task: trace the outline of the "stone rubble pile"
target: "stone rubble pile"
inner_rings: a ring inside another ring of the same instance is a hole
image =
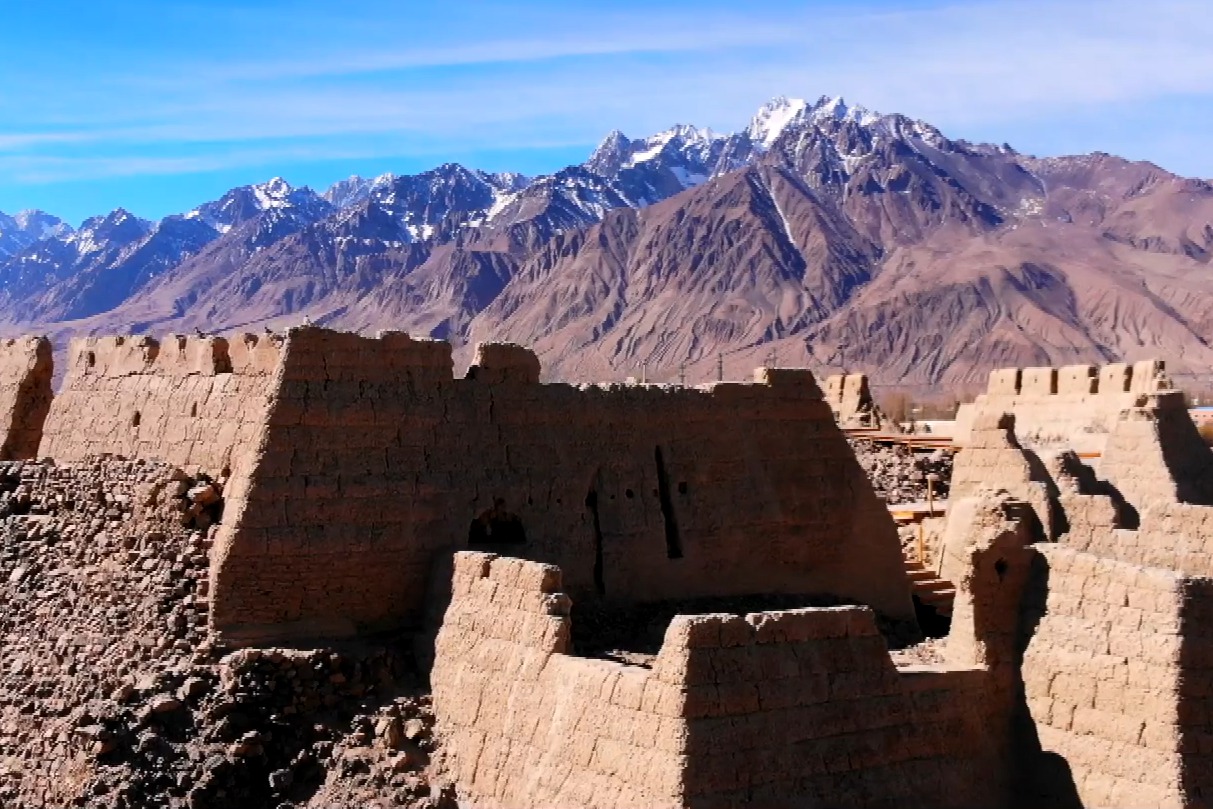
[[[943,450],[937,450],[927,453],[913,451],[902,445],[883,445],[873,441],[859,438],[849,438],[850,443],[860,464],[864,469],[872,483],[877,495],[884,498],[890,504],[917,502],[926,502],[928,495],[927,475],[936,474],[939,480],[934,484],[934,495],[936,499],[947,499],[952,474],[953,453]]]
[[[209,550],[221,519],[223,482],[158,464],[104,457],[62,468],[49,461],[0,464],[0,806],[15,809],[62,806],[199,809],[224,807],[451,806],[451,792],[432,787],[424,774],[433,746],[428,698],[421,694],[409,654],[363,646],[340,650],[244,650],[223,656],[207,644]]]

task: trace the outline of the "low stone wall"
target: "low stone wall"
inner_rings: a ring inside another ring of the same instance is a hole
[[[0,460],[23,460],[37,457],[45,420],[51,404],[53,365],[51,344],[45,338],[26,337],[0,341]]]
[[[1208,581],[1097,556],[1062,546],[1038,545],[1040,565],[1027,597],[1025,614],[1027,645],[1021,669],[1035,744],[1022,746],[1023,771],[1031,782],[1033,805],[1181,807],[1213,785],[1208,776],[1207,746],[1212,741],[1209,708],[1213,643],[1208,616],[1213,610]]]
[[[570,656],[568,607],[557,568],[479,553],[456,554],[452,600],[438,636],[432,677],[437,728],[448,768],[469,802],[487,806],[684,806],[691,807],[839,805],[856,806],[918,805],[979,807],[1002,805],[1000,762],[991,756],[984,669],[893,665],[870,611],[863,608],[810,609],[747,615],[678,616],[671,624],[652,670]]]
[[[68,463],[103,453],[165,461],[176,465],[200,468],[216,476],[232,465],[235,453],[252,448],[253,438],[264,421],[267,403],[275,382],[281,337],[248,335],[231,343],[218,337],[170,337],[162,343],[148,336],[85,338],[72,341],[64,386],[51,405],[40,454]]]

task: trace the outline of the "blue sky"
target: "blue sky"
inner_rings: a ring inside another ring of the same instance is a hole
[[[451,160],[486,169],[538,173],[580,160],[615,126],[636,138],[682,121],[729,131],[741,128],[761,103],[772,96],[840,95],[880,112],[901,112],[928,120],[953,137],[1007,143],[1039,155],[1101,150],[1148,160],[1185,175],[1213,178],[1213,18],[1207,0],[999,0],[948,2],[874,0],[727,2],[466,2],[265,0],[261,2],[144,0],[42,4],[7,0],[0,31],[0,211],[40,207],[72,221],[119,206],[152,218],[188,209],[232,187],[277,176],[320,189],[349,174],[409,173]]]

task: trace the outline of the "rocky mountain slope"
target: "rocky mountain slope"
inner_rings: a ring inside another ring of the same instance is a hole
[[[1213,368],[1213,185],[1105,154],[1037,159],[1010,148],[952,140],[927,123],[873,112],[825,97],[814,103],[779,98],[764,106],[745,129],[728,136],[685,125],[639,140],[612,131],[584,164],[537,178],[479,172],[452,163],[412,176],[351,177],[319,195],[278,180],[239,189],[188,213],[151,224],[121,211],[87,221],[75,232],[51,218],[22,226],[0,216],[0,328],[7,333],[258,329],[303,319],[354,329],[395,328],[452,340],[507,339],[537,346],[549,375],[561,378],[715,379],[720,363],[731,378],[764,361],[870,372],[879,382],[913,385],[977,382],[992,367],[1163,356],[1178,373]]]

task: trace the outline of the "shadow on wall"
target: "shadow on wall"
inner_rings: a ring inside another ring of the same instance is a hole
[[[1209,672],[1213,655],[1213,580],[1202,578],[1188,579],[1182,614],[1180,632],[1183,641],[1180,648],[1179,669],[1181,673],[1178,713],[1195,724],[1191,717],[1201,717],[1204,727],[1190,727],[1179,737],[1180,763],[1180,791],[1182,795],[1207,797],[1213,793],[1213,767],[1210,763],[1208,723],[1213,702],[1209,687]],[[1193,805],[1208,805],[1197,800]]]
[[[522,545],[526,543],[526,533],[522,522],[518,515],[507,510],[505,499],[496,497],[492,508],[485,511],[476,517],[472,522],[469,529],[468,548],[476,550],[493,549],[504,546]]]
[[[1012,710],[1012,805],[1018,809],[1084,809],[1069,763],[1059,753],[1043,750],[1027,699],[1022,675],[1023,657],[1041,621],[1047,612],[1050,573],[1047,558],[1037,552],[1033,557],[1019,612],[1019,626],[1016,647],[1014,704]]]
[[[1180,502],[1198,505],[1213,506],[1213,454],[1205,450],[1204,440],[1187,410],[1180,407],[1169,409],[1160,408],[1158,428],[1164,463],[1174,478],[1178,488],[1177,494]]]

